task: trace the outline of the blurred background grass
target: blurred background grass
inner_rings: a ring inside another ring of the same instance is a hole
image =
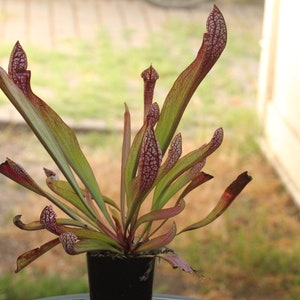
[[[247,168],[255,179],[231,208],[219,221],[199,232],[187,234],[172,245],[199,272],[199,276],[192,276],[158,263],[155,284],[155,292],[175,294],[213,299],[270,299],[297,300],[300,294],[299,253],[299,212],[274,172],[259,151],[258,142],[259,126],[257,122],[255,109],[259,56],[259,32],[257,28],[236,26],[231,22],[227,48],[219,61],[198,89],[186,112],[180,129],[183,133],[185,151],[198,147],[209,139],[214,129],[221,126],[225,129],[225,141],[221,148],[207,163],[206,171],[216,176],[215,180],[189,197],[186,212],[179,221],[179,225],[198,219],[208,211],[226,186],[239,173]],[[79,134],[79,138],[105,193],[112,197],[117,197],[121,138],[120,132],[112,130],[122,124],[123,103],[127,102],[132,113],[133,125],[136,130],[141,121],[143,85],[139,74],[152,63],[160,75],[154,100],[161,104],[176,77],[191,61],[199,47],[204,27],[191,21],[183,21],[175,17],[166,21],[161,31],[152,33],[144,45],[120,50],[104,30],[100,31],[98,37],[93,43],[81,40],[70,40],[66,42],[64,50],[46,50],[31,46],[25,49],[29,59],[29,67],[32,71],[32,84],[34,91],[61,115],[79,122],[83,119],[100,119],[111,129],[110,133],[94,132]],[[67,257],[59,248],[16,276],[7,271],[0,275],[0,300],[30,299],[52,295],[87,292],[87,283],[84,257]],[[21,211],[31,220],[32,215],[37,216],[40,208],[46,203],[31,195],[25,195],[24,190],[16,190],[23,199],[12,208],[5,210],[1,223],[1,252],[17,255],[41,243],[39,236],[20,232],[10,224],[11,217]],[[25,165],[43,182],[41,168],[52,164],[28,131],[8,128],[2,131],[0,142],[9,157]],[[0,57],[9,55],[11,45],[0,47]],[[124,32],[124,38],[130,39],[130,32]],[[0,106],[8,101],[1,97]],[[12,238],[19,243],[8,242]],[[24,211],[24,200],[28,203]]]

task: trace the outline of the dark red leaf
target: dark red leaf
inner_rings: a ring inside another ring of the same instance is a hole
[[[193,230],[203,227],[207,225],[212,222],[225,212],[225,211],[233,201],[238,195],[252,179],[253,178],[246,173],[248,172],[244,172],[238,176],[226,189],[225,191],[216,205],[209,214],[200,221],[193,224],[185,228],[178,233],[179,234],[186,231]]]
[[[158,121],[160,112],[159,111],[159,107],[157,103],[156,102],[150,105],[148,113],[146,118],[149,123],[153,128],[157,122]]]
[[[154,90],[156,82],[159,77],[159,76],[156,70],[151,66],[150,67],[143,71],[141,75],[144,81],[144,120],[146,120],[146,117],[148,113],[150,107],[152,103],[153,99]]]
[[[215,63],[223,51],[226,45],[227,39],[227,31],[224,19],[219,9],[215,5],[214,8],[208,17],[206,25],[207,29],[207,33],[204,34],[203,46],[199,51],[203,53],[202,64],[202,77],[204,74],[206,75]]]
[[[165,260],[174,268],[179,268],[184,271],[189,273],[193,273],[194,272],[193,270],[187,262],[181,257],[175,253],[168,253],[156,255],[159,257]]]
[[[59,228],[56,221],[56,214],[53,209],[51,205],[47,206],[42,210],[40,218],[40,222],[44,227],[44,228],[53,233],[57,235],[60,235],[62,232]]]
[[[75,250],[74,251],[74,246],[75,244],[78,240],[76,235],[70,232],[63,232],[59,237],[59,239],[63,247],[67,254],[73,255],[77,254]]]
[[[200,172],[189,184],[184,190],[181,195],[180,194],[179,200],[183,198],[193,190],[202,184],[213,178],[213,176],[208,174],[204,172]]]
[[[142,143],[141,147],[141,151],[139,157],[139,172],[140,180],[139,189],[141,193],[146,192],[151,187],[155,180],[160,166],[162,157],[160,149],[156,139],[153,127],[149,125],[146,130]]]
[[[210,153],[214,152],[222,143],[224,135],[223,129],[221,128],[219,128],[215,130],[213,137],[210,142],[210,147],[209,149]]]
[[[176,234],[176,225],[174,222],[173,224],[169,231],[166,233],[144,242],[137,248],[137,251],[142,252],[146,252],[164,247],[167,245],[175,238]]]
[[[0,173],[1,173],[12,180],[21,185],[33,191],[38,194],[43,195],[45,195],[44,191],[39,187],[39,186],[30,176],[25,170],[24,168],[8,158],[7,158],[5,162],[0,165]]]
[[[29,70],[27,70],[27,59],[26,54],[21,46],[19,42],[17,42],[14,47],[11,54],[8,69],[8,74],[9,76],[17,86],[21,89],[23,93],[27,96],[31,93],[30,80],[30,78],[31,74]]]
[[[180,157],[182,153],[182,138],[180,133],[178,133],[174,138],[171,143],[167,158],[164,164],[164,167],[166,171],[170,170],[173,167]]]
[[[57,238],[55,239],[50,241],[44,244],[38,248],[33,249],[24,253],[18,257],[17,262],[17,268],[15,272],[17,273],[18,272],[35,260],[60,243],[59,238]]]
[[[231,203],[244,188],[252,179],[252,177],[248,175],[248,172],[244,172],[238,176],[226,189],[221,198],[222,202],[223,201],[229,206]]]

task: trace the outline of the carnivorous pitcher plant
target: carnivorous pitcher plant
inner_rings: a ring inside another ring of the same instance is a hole
[[[26,188],[48,199],[52,203],[42,210],[39,220],[24,224],[20,215],[14,216],[14,224],[22,230],[49,230],[55,237],[46,243],[19,256],[17,260],[16,273],[60,243],[67,253],[72,255],[92,251],[103,251],[122,256],[153,256],[161,258],[170,263],[174,268],[178,267],[188,272],[194,272],[189,264],[167,246],[173,239],[185,232],[206,226],[221,215],[251,180],[247,172],[241,173],[226,189],[211,212],[204,218],[183,228],[176,228],[176,217],[180,214],[184,214],[185,202],[190,192],[213,177],[203,171],[206,160],[221,144],[223,139],[223,128],[217,128],[209,141],[188,154],[182,155],[182,138],[180,133],[176,133],[177,127],[192,96],[198,86],[217,61],[225,47],[227,38],[227,31],[225,21],[219,9],[215,5],[207,19],[207,30],[204,34],[202,44],[194,60],[177,78],[166,97],[161,109],[153,99],[154,88],[159,75],[152,65],[141,73],[144,83],[144,116],[142,126],[133,138],[131,131],[131,118],[128,106],[125,104],[123,137],[121,159],[121,181],[119,199],[112,199],[101,191],[101,179],[96,178],[91,167],[81,149],[74,133],[59,116],[41,99],[32,91],[30,80],[31,74],[27,67],[27,57],[19,42],[15,44],[10,57],[8,72],[0,67],[0,88],[23,117],[62,173],[64,180],[60,180],[55,172],[44,168],[48,189],[38,185],[30,175],[18,164],[8,158],[0,166],[1,173]],[[144,202],[149,203],[150,211],[141,213]],[[68,217],[61,218],[57,216],[57,210],[63,211]]]

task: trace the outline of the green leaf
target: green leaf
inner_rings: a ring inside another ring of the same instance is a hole
[[[58,227],[63,231],[59,238],[66,252],[71,255],[78,254],[84,252],[92,251],[97,250],[106,250],[114,252],[121,253],[121,248],[119,244],[114,240],[105,235],[95,231],[81,229],[75,228],[62,227]]]
[[[81,211],[92,220],[96,220],[95,214],[92,212],[89,206],[85,204],[74,190],[70,184],[68,182],[60,180],[54,180],[50,177],[48,177],[47,180],[47,184],[50,189],[57,194]],[[82,193],[83,195],[83,190]]]
[[[85,240],[80,240],[75,243],[74,246],[74,252],[77,254],[91,251],[104,250],[111,251],[115,253],[121,253],[120,249],[119,251],[114,247],[113,247],[109,244],[103,242],[103,241],[96,239],[83,239]]]
[[[76,181],[70,169],[66,159],[58,142],[51,127],[48,126],[47,121],[45,121],[42,116],[43,115],[42,111],[45,109],[46,114],[48,113],[49,109],[46,104],[39,100],[34,97],[34,101],[25,96],[25,94],[13,83],[4,70],[0,67],[0,86],[1,88],[8,98],[20,113],[36,135],[57,164],[60,169],[66,177],[70,182],[75,190],[78,191],[78,186]],[[52,122],[51,117],[48,121]],[[53,122],[55,124],[55,119],[54,117]]]
[[[26,224],[21,221],[21,219],[22,215],[16,215],[13,219],[13,223],[19,228],[23,230],[32,231],[40,230],[44,230],[45,229],[40,222],[41,221],[34,221]]]
[[[205,163],[204,161],[198,163],[190,169],[176,179],[174,182],[164,189],[164,192],[155,197],[159,198],[159,202],[161,206],[163,206],[179,191],[191,181],[200,174],[200,170],[201,170]]]
[[[125,184],[127,200],[127,207],[131,207],[130,206],[134,198],[135,193],[136,191],[131,188],[133,179],[135,177],[138,166],[138,161],[140,149],[141,144],[147,127],[146,123],[144,123],[140,130],[138,132],[135,136],[131,146],[130,149],[125,168]]]
[[[227,33],[226,24],[222,14],[218,8],[215,5],[209,16],[206,23],[207,31],[204,35],[202,44],[198,53],[194,61],[179,75],[167,96],[161,111],[161,115],[156,128],[156,135],[163,154],[164,154],[177,128],[183,114],[191,98],[198,86],[216,62],[223,51],[225,47],[227,39]]]
[[[83,228],[75,228],[67,226],[62,226],[58,224],[58,228],[63,232],[70,232],[74,234],[79,239],[85,239],[98,240],[104,243],[109,244],[116,249],[120,248],[120,247],[117,241],[110,237],[105,234],[101,233],[101,232]]]
[[[89,198],[91,197],[88,191],[81,189],[81,192],[87,200],[83,202],[68,182],[54,179],[55,177],[55,173],[51,171],[44,168],[45,172],[47,176],[47,180],[46,181],[49,188],[58,195],[73,205],[88,217],[80,216],[85,220],[90,223],[92,222],[94,226],[97,221],[98,211],[94,204],[93,199]],[[112,206],[119,211],[119,208],[115,202],[111,199],[103,195],[104,202]]]
[[[45,228],[41,223],[40,221],[34,221],[29,223],[25,223],[21,221],[21,219],[22,215],[16,215],[13,219],[13,221],[14,225],[23,230],[29,231],[44,230],[45,230]],[[87,226],[81,222],[76,220],[69,219],[63,218],[57,218],[56,221],[58,225],[65,225],[74,226],[78,227],[87,228]]]
[[[224,129],[220,128],[215,131],[213,136],[210,142],[206,145],[202,146],[202,147],[191,152],[180,158],[170,171],[166,173],[163,177],[158,179],[157,185],[154,193],[153,200],[153,209],[159,209],[165,205],[168,200],[164,195],[170,187],[173,182],[182,174],[200,162],[203,161],[211,154],[221,145],[223,138],[223,130]]]
[[[9,68],[10,79],[4,70],[0,67],[0,87],[28,124],[61,170],[79,197],[81,197],[80,189],[70,168],[72,168],[90,192],[108,221],[111,221],[96,180],[92,170],[81,150],[76,137],[74,133],[52,109],[43,101],[32,92],[30,85],[30,71],[27,71],[27,60],[26,55],[18,41],[12,51]]]
[[[121,217],[123,226],[124,226],[126,217],[125,215],[126,213],[126,163],[127,163],[130,151],[131,137],[131,118],[130,113],[128,107],[125,102],[124,123],[123,138],[122,147],[121,168],[121,176],[120,197],[120,201]]]
[[[64,212],[74,219],[78,218],[75,212],[70,208],[62,202],[51,195],[42,189],[32,178],[26,171],[23,167],[8,158],[5,162],[0,165],[0,173],[1,173],[17,183],[40,195],[45,197],[58,207]]]

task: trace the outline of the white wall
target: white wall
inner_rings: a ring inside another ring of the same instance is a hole
[[[263,129],[262,136],[262,148],[276,169],[294,198],[296,202],[300,205],[300,17],[299,13],[300,9],[300,0],[265,0],[265,13],[262,43],[259,89],[258,110]]]

